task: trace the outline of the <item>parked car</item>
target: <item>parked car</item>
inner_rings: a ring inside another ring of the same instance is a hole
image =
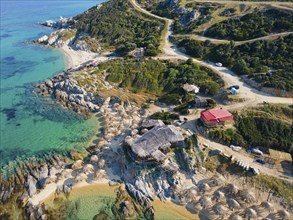
[[[264,160],[260,159],[256,159],[255,161],[261,164],[265,164],[266,162]]]
[[[218,62],[214,64],[218,67],[222,67],[222,63]]]
[[[238,152],[242,149],[242,148],[238,146],[235,147],[231,149],[235,151]]]
[[[231,145],[228,147],[235,151],[239,152],[242,148],[242,147]]]
[[[267,72],[266,75],[267,76],[269,77],[272,76],[273,73],[271,72]]]
[[[253,148],[248,151],[248,152],[256,155],[263,155],[263,152],[261,151],[257,148]]]
[[[232,86],[231,86],[227,89],[231,90],[233,88],[237,89],[237,90],[241,87],[238,85],[234,85]]]

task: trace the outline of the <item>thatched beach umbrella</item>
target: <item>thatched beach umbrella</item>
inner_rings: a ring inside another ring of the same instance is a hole
[[[72,170],[73,169],[65,169],[61,172],[60,177],[63,178],[69,178],[71,176]]]
[[[203,183],[199,185],[199,190],[203,192],[206,192],[210,190],[211,189],[209,185],[207,183]]]
[[[88,174],[94,172],[94,166],[91,164],[86,164],[83,168],[83,172],[86,174]]]
[[[228,184],[230,185],[227,185],[226,189],[227,187],[227,193],[231,195],[236,195],[237,194],[239,190],[237,186],[233,184]]]
[[[213,203],[210,197],[204,196],[202,196],[199,201],[201,206],[204,208],[207,208],[212,206],[213,204]]]
[[[240,215],[236,214],[232,214],[231,216],[230,214],[229,220],[243,220],[243,219]]]
[[[54,173],[53,175],[50,175],[50,176],[46,178],[45,184],[56,183],[57,181],[57,177]]]
[[[239,209],[241,207],[240,204],[234,199],[229,199],[231,198],[227,199],[227,203],[230,209],[232,210]]]
[[[81,169],[82,168],[84,164],[82,160],[77,160],[77,162],[76,160],[72,166],[73,171],[74,170]]]
[[[225,195],[222,191],[218,190],[219,191],[215,191],[213,196],[213,200],[216,200],[217,202],[222,201],[226,200],[225,199]]]
[[[256,201],[256,199],[254,197],[249,191],[245,190],[240,190],[239,193],[242,199],[243,200],[248,203],[251,203]]]
[[[278,210],[278,213],[282,220],[290,220],[291,218],[290,217],[290,213],[284,210],[280,210],[279,212]]]
[[[93,163],[97,163],[99,159],[97,155],[92,155],[90,159],[90,162]]]
[[[257,214],[255,210],[251,208],[247,208],[244,213],[247,218],[251,219],[252,218],[256,218],[257,216]]]
[[[94,180],[97,180],[106,178],[106,171],[102,169],[100,169],[97,171],[96,172],[94,176]]]
[[[209,185],[212,186],[220,186],[224,184],[225,183],[225,179],[221,174],[218,174],[214,175],[211,179],[211,181],[209,181]]]
[[[217,204],[212,207],[214,208],[212,208],[215,213],[220,216],[224,216],[227,215],[228,209],[224,206],[221,204]]]
[[[75,178],[76,183],[77,182],[80,182],[86,180],[87,179],[87,175],[83,173],[79,173]]]
[[[272,212],[274,208],[273,208],[272,204],[266,201],[261,203],[261,207],[262,207],[269,211],[270,212]]]
[[[104,159],[100,159],[98,163],[98,165],[99,169],[100,169],[104,168],[105,164],[105,160]]]

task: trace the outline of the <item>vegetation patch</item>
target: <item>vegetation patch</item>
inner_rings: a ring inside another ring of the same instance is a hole
[[[231,145],[231,144],[236,145],[244,146],[246,143],[243,137],[237,130],[230,128],[227,129],[210,129],[209,132],[209,136],[213,139],[218,141],[224,144]]]
[[[186,53],[194,57],[223,63],[223,65],[231,69],[236,73],[240,75],[248,75],[248,77],[254,80],[264,87],[276,88],[277,89],[289,91],[293,91],[293,33],[284,37],[280,37],[276,40],[270,41],[266,41],[260,40],[249,43],[242,44],[237,46],[232,42],[229,44],[225,44],[215,45],[208,41],[202,42],[191,39],[183,39],[177,38],[178,46],[185,48]],[[267,75],[268,70],[272,74]]]
[[[146,47],[145,53],[149,55],[155,55],[159,53],[159,48],[162,30],[164,29],[164,22],[136,11],[130,3],[129,1],[119,0],[112,0],[107,2],[103,3],[101,7],[94,6],[82,14],[75,17],[71,25],[77,29],[79,33],[88,33],[92,37],[96,39],[106,47],[115,47],[116,51],[122,55],[127,53],[138,47]]]
[[[268,35],[272,33],[277,33],[289,31],[293,31],[293,13],[285,11],[274,9],[270,9],[265,11],[259,11],[247,14],[239,18],[232,18],[215,24],[209,28],[205,31],[205,36],[219,39],[236,40],[247,40],[256,38]]]
[[[226,129],[218,128],[209,129],[208,133],[209,137],[223,144],[230,145],[238,145],[249,148],[252,147],[261,147],[263,150],[274,149],[287,152],[293,154],[293,129],[292,124],[293,118],[292,114],[293,108],[291,107],[275,105],[271,106],[269,105],[265,105],[260,107],[247,110],[240,113],[235,113],[235,128],[230,128]]]
[[[292,184],[274,177],[265,175],[256,175],[258,176],[248,177],[246,179],[247,183],[249,183],[255,187],[265,191],[269,191],[273,193],[273,195],[280,197],[284,199],[289,206],[290,204],[292,209],[293,199],[293,195]]]
[[[175,120],[179,120],[179,115],[175,113],[165,112],[157,112],[150,116],[151,119],[157,119],[161,120],[166,124],[170,124],[174,122]]]
[[[293,154],[293,128],[292,126],[277,119],[271,117],[265,114],[258,112],[247,112],[247,113],[240,115],[236,117],[236,126],[238,130],[244,138],[250,145],[255,146],[261,146],[265,147],[283,151]]]

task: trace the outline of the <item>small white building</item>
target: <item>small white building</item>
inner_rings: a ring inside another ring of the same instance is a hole
[[[199,88],[197,86],[190,84],[187,83],[183,85],[183,89],[187,92],[191,92],[198,93],[199,92]]]

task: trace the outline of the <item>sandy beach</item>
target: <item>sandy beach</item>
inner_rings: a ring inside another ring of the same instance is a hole
[[[109,58],[109,57],[104,56],[97,53],[89,52],[85,51],[75,50],[67,45],[65,45],[60,48],[59,48],[64,54],[65,63],[65,67],[66,69],[76,67],[80,65],[85,62],[92,60],[96,62],[104,62],[110,59]]]
[[[76,183],[75,183],[74,179],[69,178],[67,179],[60,180],[56,183],[51,183],[49,184],[37,194],[36,194],[31,198],[28,200],[34,205],[38,205],[55,194],[57,186],[63,186],[64,182],[66,181],[67,184],[71,184],[73,185],[72,190],[76,190],[75,189],[84,187],[89,186],[102,185],[100,184],[109,186],[108,182],[110,181],[107,179],[101,179],[97,181],[87,182],[86,180]]]

